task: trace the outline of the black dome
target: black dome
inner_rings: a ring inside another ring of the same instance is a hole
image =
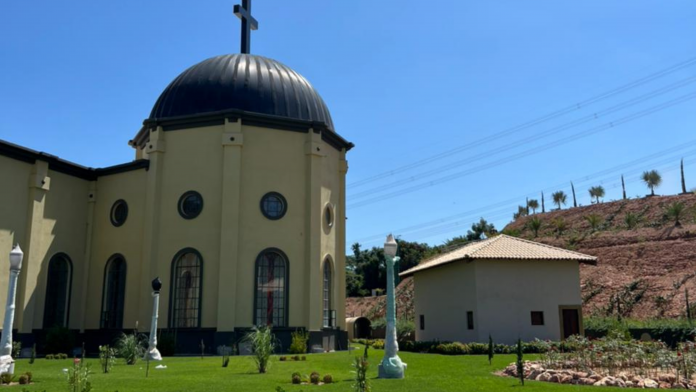
[[[306,79],[288,67],[274,60],[259,56],[247,54],[227,54],[207,59],[191,67],[178,76],[162,93],[153,108],[149,119],[154,120],[232,110],[239,110],[266,115],[323,123],[326,127],[333,131],[333,124],[328,108],[321,97]]]

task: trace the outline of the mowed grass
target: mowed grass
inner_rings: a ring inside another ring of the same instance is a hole
[[[332,391],[353,391],[353,380],[352,365],[354,356],[361,354],[360,349],[350,353],[346,352],[308,355],[305,362],[281,362],[275,356],[267,374],[257,374],[251,357],[232,357],[228,368],[221,368],[221,357],[184,357],[166,358],[163,362],[168,368],[161,370],[153,369],[158,363],[151,363],[149,378],[145,377],[145,361],[133,366],[125,366],[120,360],[108,375],[100,372],[98,359],[87,359],[94,373],[91,378],[94,392],[160,391],[175,392],[191,391],[274,392],[278,386],[289,392]],[[514,355],[497,355],[490,366],[486,356],[446,356],[430,354],[400,353],[401,358],[409,364],[404,380],[377,380],[377,366],[383,355],[382,350],[370,350],[369,354],[371,383],[373,392],[472,391],[537,391],[556,390],[575,391],[579,390],[596,391],[618,390],[614,388],[585,387],[537,382],[528,382],[521,388],[516,379],[496,376],[492,372],[500,370],[515,360]],[[27,360],[18,360],[15,372],[32,371],[36,383],[29,386],[0,387],[0,391],[20,391],[24,388],[29,391],[68,391],[63,369],[72,366],[72,360],[53,360],[37,359],[33,365],[29,365]],[[322,375],[331,374],[334,378],[334,384],[317,386],[313,385],[294,385],[290,383],[292,372],[308,374],[315,370]]]

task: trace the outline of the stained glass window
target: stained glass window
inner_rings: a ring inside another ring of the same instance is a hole
[[[256,278],[255,315],[254,320],[256,326],[271,325],[275,327],[287,327],[287,260],[278,250],[266,250],[259,255],[256,264]]]
[[[170,327],[175,328],[198,328],[200,325],[200,316],[201,284],[202,277],[201,272],[201,259],[196,252],[191,251],[183,253],[175,260],[172,273],[172,289],[173,297],[171,302],[172,306],[172,310],[170,318]]]

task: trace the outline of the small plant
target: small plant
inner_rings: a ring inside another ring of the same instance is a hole
[[[489,365],[493,364],[492,363],[492,360],[494,356],[494,345],[493,340],[491,335],[489,335],[488,354]]]
[[[517,370],[517,374],[522,386],[524,386],[524,381],[525,377],[524,373],[523,352],[523,348],[521,339],[518,339],[516,351],[517,357],[516,364]]]
[[[310,375],[310,381],[311,383],[316,385],[318,384],[320,380],[320,374],[314,371]]]
[[[680,202],[673,202],[667,206],[665,210],[665,214],[669,219],[674,221],[674,226],[681,227],[680,218],[682,218],[686,212],[686,208],[684,204]]]
[[[30,382],[28,377],[26,374],[19,376],[18,383],[21,385],[28,385]]]
[[[56,357],[52,354],[47,354],[45,357],[46,360],[54,360],[55,358]]]
[[[333,383],[333,379],[332,375],[328,374],[323,377],[323,383],[325,384],[329,384]]]
[[[527,222],[527,224],[528,228],[532,230],[535,238],[538,237],[538,233],[542,225],[542,221],[537,217],[535,216]]]
[[[633,229],[637,226],[639,219],[637,215],[633,213],[629,212],[625,214],[624,219],[624,223],[628,229]]]
[[[68,372],[68,388],[70,392],[90,392],[92,389],[90,378],[91,374],[90,365],[76,359],[74,365]]]
[[[24,375],[26,375],[28,379],[28,383],[31,383],[33,379],[33,375],[32,372],[25,372]]]
[[[13,382],[15,377],[13,374],[7,373],[2,373],[0,376],[0,384],[3,384],[8,385]]]
[[[366,358],[362,357],[356,357],[354,362],[355,374],[354,392],[371,392],[371,387],[367,375],[369,368],[369,364]]]
[[[22,346],[21,342],[17,341],[13,341],[15,342],[12,342],[12,351],[11,356],[16,359],[21,357],[21,350]]]
[[[287,361],[287,357],[286,356],[282,356],[278,359],[282,362],[283,362]]]
[[[587,221],[590,226],[592,230],[592,232],[595,232],[602,222],[602,217],[596,214],[589,214],[591,215],[584,216],[585,220]]]
[[[266,373],[269,365],[270,358],[274,351],[275,347],[275,342],[274,335],[272,334],[270,326],[265,326],[263,327],[255,327],[251,332],[247,334],[245,338],[251,345],[251,351],[259,373]]]
[[[567,222],[562,218],[559,217],[554,219],[551,222],[554,228],[555,233],[557,238],[563,235],[563,233],[567,230],[568,226]]]
[[[365,341],[365,346],[363,356],[363,357],[366,361],[368,358],[368,350],[370,346],[367,341],[366,343]]]
[[[302,377],[300,373],[296,372],[292,374],[292,379],[291,377],[292,384],[301,384],[302,382]]]
[[[115,361],[115,350],[108,345],[103,346],[99,346],[99,353],[100,367],[104,374],[109,373]]]
[[[224,346],[223,345],[222,350],[222,366],[223,368],[227,368],[229,364],[230,360],[230,356],[231,348]]]
[[[139,359],[143,357],[146,351],[146,344],[147,340],[145,336],[134,331],[132,334],[128,334],[122,333],[118,339],[116,345],[116,352],[118,356],[124,359],[127,365],[135,365]]]
[[[309,335],[308,332],[304,331],[297,330],[290,335],[292,339],[291,344],[289,348],[289,353],[294,354],[303,354],[307,352],[307,343],[309,339]]]
[[[36,357],[36,344],[33,344],[31,352],[31,356],[29,362],[30,365],[33,365],[35,361]]]

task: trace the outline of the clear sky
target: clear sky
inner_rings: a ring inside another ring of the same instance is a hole
[[[348,198],[348,244],[358,240],[369,246],[378,244],[390,230],[406,239],[435,243],[462,233],[481,215],[503,228],[519,204],[545,190],[548,209],[552,190],[570,191],[569,180],[575,180],[579,203],[589,204],[588,186],[604,184],[608,200],[620,197],[620,173],[626,174],[628,194],[633,197],[647,193],[635,177],[643,170],[658,168],[666,181],[657,193],[679,193],[678,159],[685,157],[688,187],[696,187],[696,60],[696,30],[696,2],[692,0],[475,1],[402,1],[253,0],[253,12],[261,26],[252,36],[252,52],[279,60],[302,74],[317,88],[329,106],[338,132],[357,146],[349,153]],[[74,1],[66,2],[42,1],[4,1],[0,7],[0,138],[88,166],[101,167],[133,160],[135,152],[127,145],[168,83],[186,68],[211,56],[239,51],[239,22],[231,10],[236,1]]]

